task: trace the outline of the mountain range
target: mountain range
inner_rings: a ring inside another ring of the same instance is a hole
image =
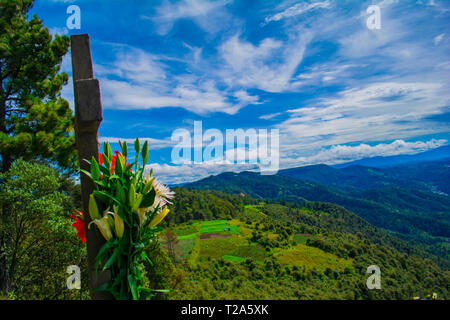
[[[447,260],[449,259],[450,219],[450,186],[448,182],[450,177],[450,160],[441,159],[437,161],[410,161],[406,164],[389,166],[383,168],[367,167],[359,165],[351,165],[340,168],[323,165],[318,165],[282,170],[276,175],[264,176],[254,172],[224,173],[185,185],[185,188],[217,190],[234,194],[242,193],[257,199],[266,199],[304,204],[310,201],[317,201],[337,204],[355,213],[373,225],[386,230],[393,235],[420,247],[424,250]]]

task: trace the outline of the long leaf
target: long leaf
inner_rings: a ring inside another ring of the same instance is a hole
[[[153,205],[156,194],[155,190],[153,188],[151,191],[146,194],[145,194],[143,199],[139,207],[142,208],[144,208],[149,207]]]
[[[115,203],[120,205],[122,203],[117,198],[113,196],[108,193],[102,191],[96,190],[94,191],[94,195],[102,197],[106,197],[114,201]]]
[[[109,291],[110,285],[110,283],[108,282],[106,282],[104,283],[95,289],[94,291],[98,292],[99,291]]]
[[[119,248],[116,248],[116,250],[114,252],[104,265],[102,270],[104,271],[110,267],[117,259],[119,256],[120,252]]]
[[[132,294],[134,300],[138,300],[138,295],[137,288],[136,284],[132,275],[130,275],[132,274],[128,275],[128,280],[129,284]]]
[[[80,173],[81,172],[85,174],[90,178],[93,180],[91,173],[82,169],[80,169]]]
[[[128,148],[127,143],[125,140],[122,147],[122,153],[125,158],[128,156]]]
[[[143,146],[142,152],[143,166],[144,166],[144,168],[147,163],[149,155],[148,145],[148,141],[145,141],[144,145]]]
[[[91,165],[91,175],[93,180],[96,181],[100,180],[100,170],[99,165],[95,158],[93,157],[92,156]]]

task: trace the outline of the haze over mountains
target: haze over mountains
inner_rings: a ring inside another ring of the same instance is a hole
[[[342,168],[354,165],[360,165],[369,167],[384,168],[391,167],[396,165],[418,163],[418,162],[447,160],[450,159],[450,145],[446,145],[441,147],[420,153],[411,155],[400,155],[383,157],[381,156],[370,158],[366,158],[359,160],[354,161],[336,165],[332,167],[338,168]]]

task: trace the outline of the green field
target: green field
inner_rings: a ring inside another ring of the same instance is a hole
[[[195,239],[193,238],[189,238],[191,239],[187,239],[179,240],[179,241],[175,247],[175,252],[177,256],[178,257],[182,259],[186,259],[189,257],[189,253],[192,248],[193,248],[195,243]]]
[[[246,244],[245,239],[235,236],[227,238],[220,238],[204,239],[200,240],[200,257],[205,258],[209,257],[217,259],[222,257],[224,255],[229,254],[233,250],[239,246],[242,246]]]
[[[253,245],[240,246],[231,251],[230,254],[234,256],[244,257],[248,258],[252,258],[256,260],[264,261],[265,257],[266,258],[267,254],[262,246],[258,244],[251,244]]]
[[[193,234],[197,232],[198,232],[198,228],[196,226],[190,225],[184,225],[186,226],[179,227],[174,230],[174,233],[178,236],[184,236]]]
[[[316,269],[322,271],[326,270],[328,268],[343,271],[347,267],[351,268],[354,262],[350,259],[343,259],[314,247],[310,247],[302,244],[300,244],[291,249],[283,250],[279,251],[276,255],[280,263],[299,267],[303,266],[307,269]]]
[[[294,238],[295,242],[298,244],[306,244],[308,238],[310,238],[310,236],[306,235],[295,234],[293,238]]]
[[[270,250],[266,250],[262,245],[250,242],[251,234],[255,227],[254,224],[249,225],[239,220],[236,219],[232,220],[195,221],[194,223],[177,225],[174,230],[178,237],[179,242],[175,248],[176,254],[180,261],[188,260],[190,264],[196,264],[207,259],[223,259],[230,262],[238,263],[244,261],[249,258],[260,264],[264,264],[271,255],[283,265],[297,266],[299,267],[304,266],[308,269],[326,270],[328,268],[342,271],[347,267],[352,267],[352,260],[339,258],[333,254],[327,253],[317,248],[306,246],[307,239],[312,236],[308,234],[294,234],[291,238],[298,244],[294,247],[280,248]],[[255,214],[261,215],[259,206],[248,206],[245,208]],[[266,235],[269,239],[276,239],[279,235],[267,232]],[[211,235],[211,238],[201,238],[202,235],[207,235]],[[231,229],[226,232],[225,229]]]
[[[246,260],[246,258],[236,256],[228,255],[224,255],[222,258],[227,261],[234,262],[241,262]]]

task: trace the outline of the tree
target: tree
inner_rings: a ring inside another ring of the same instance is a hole
[[[165,244],[167,248],[168,254],[174,264],[176,263],[176,259],[175,248],[176,244],[178,244],[179,240],[178,241],[177,237],[173,231],[169,228],[163,233],[162,238],[166,243]]]
[[[76,235],[76,231],[70,224],[69,220],[71,201],[63,192],[59,191],[61,187],[61,182],[55,170],[42,164],[30,163],[18,160],[12,166],[8,172],[0,175],[3,182],[0,189],[0,204],[7,204],[11,211],[7,219],[1,219],[0,228],[13,240],[10,245],[4,249],[7,259],[7,267],[9,278],[7,291],[13,291],[21,299],[58,299],[78,298],[80,293],[75,290],[67,290],[66,285],[67,274],[65,269],[71,265],[78,265],[82,271],[82,278],[87,279],[86,254],[85,247]],[[86,284],[82,291],[85,298],[88,292]]]
[[[29,19],[28,12],[33,4],[33,0],[0,0],[0,78],[1,82],[0,91],[0,153],[2,161],[1,171],[6,173],[14,160],[21,158],[25,160],[36,159],[50,160],[65,168],[73,168],[76,159],[75,138],[73,134],[73,127],[74,117],[67,101],[60,97],[61,88],[68,83],[68,75],[60,71],[63,56],[68,52],[70,42],[68,37],[56,35],[53,40],[48,30],[36,15]]]
[[[74,168],[76,159],[75,138],[72,134],[74,118],[67,101],[61,98],[61,89],[68,81],[68,74],[59,72],[63,57],[68,51],[70,38],[57,36],[53,40],[48,30],[36,15],[29,19],[28,12],[33,4],[33,0],[0,0],[0,147],[1,165],[0,172],[6,173],[17,158],[28,160],[34,159],[54,162],[64,168]],[[8,278],[4,248],[8,248],[12,244],[6,233],[0,230],[0,290],[6,291]],[[1,205],[0,223],[6,224],[11,211],[5,203]]]

